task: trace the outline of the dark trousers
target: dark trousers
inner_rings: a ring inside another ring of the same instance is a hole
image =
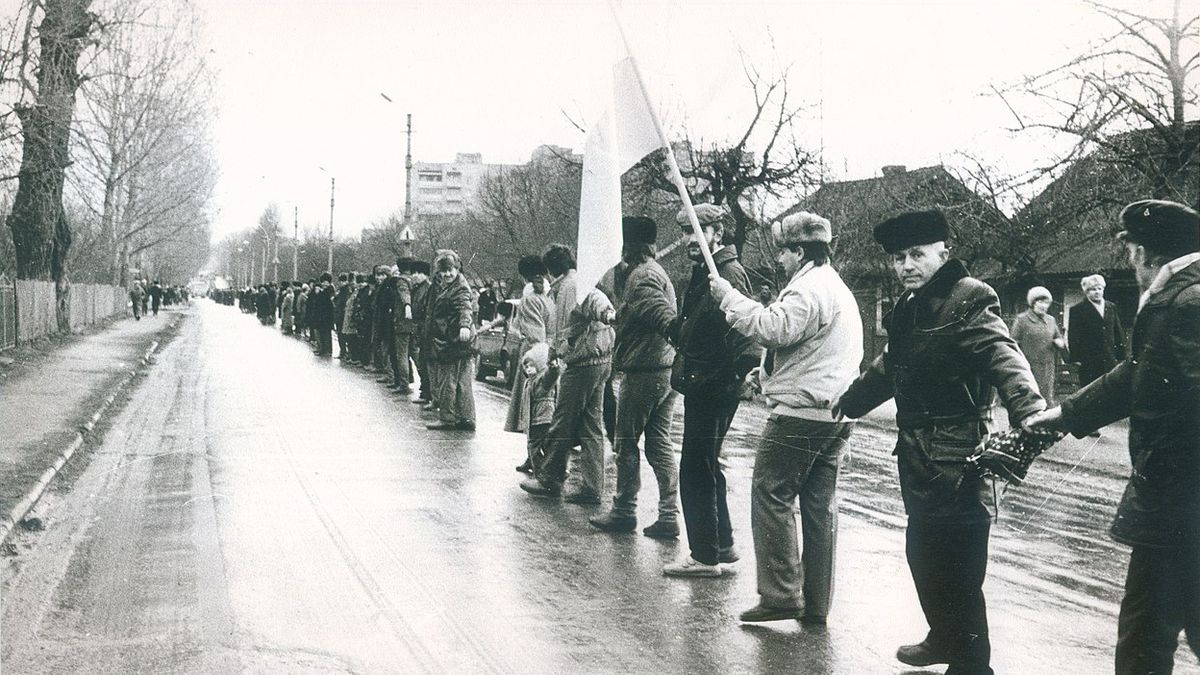
[[[577,444],[582,447],[576,467],[583,488],[600,494],[604,483],[604,450],[602,422],[603,388],[611,372],[611,362],[590,365],[569,365],[563,372],[555,409],[545,446],[545,458],[536,475],[543,483],[561,485],[567,477],[568,460],[572,449]]]
[[[546,444],[551,424],[530,424],[527,430],[527,456],[530,463],[536,473],[544,461]]]
[[[718,564],[718,549],[732,547],[733,539],[726,497],[726,482],[719,459],[724,439],[740,403],[738,398],[729,394],[697,392],[684,397],[684,426],[679,471],[679,491],[691,557],[700,562],[711,565]]]
[[[1179,633],[1183,631],[1193,653],[1200,657],[1200,542],[1176,548],[1134,547],[1131,554],[1124,596],[1120,609],[1115,664],[1116,675],[1159,675],[1172,673]]]
[[[345,360],[350,360],[349,347],[349,343],[346,336],[339,328],[336,332],[339,350],[339,357]]]
[[[318,339],[318,354],[324,356],[332,356],[332,328],[315,328]]]
[[[987,564],[990,521],[951,524],[928,520],[909,518],[906,534],[906,554],[920,603],[930,628],[926,641],[937,649],[946,651],[950,658],[950,664],[955,673],[990,675],[990,644],[985,600],[982,589]]]
[[[603,395],[603,424],[606,436],[611,443],[615,443],[617,400],[614,390],[613,379],[611,375],[605,384]]]

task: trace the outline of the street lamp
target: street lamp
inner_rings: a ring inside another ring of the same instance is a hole
[[[411,179],[412,165],[411,140],[412,140],[412,117],[411,113],[406,113],[406,144],[405,167],[405,195],[404,222],[407,223],[411,221],[411,198],[410,191],[412,183]],[[388,103],[393,103],[393,101],[385,92],[380,92],[380,96]]]
[[[331,182],[330,201],[329,241],[328,259],[327,266],[327,271],[332,275],[333,269],[333,256],[334,240],[333,236],[334,214],[334,201],[335,177],[323,167],[318,166],[320,170],[330,175]]]

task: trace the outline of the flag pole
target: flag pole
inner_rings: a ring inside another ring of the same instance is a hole
[[[676,187],[691,225],[693,237],[698,244],[711,275],[719,275],[714,259],[705,239],[672,148],[667,138],[656,110],[653,106],[639,66],[624,29],[615,2],[609,0],[609,6],[626,51],[629,56],[634,75],[643,96],[647,103],[656,132],[666,151],[667,160],[671,181]]]

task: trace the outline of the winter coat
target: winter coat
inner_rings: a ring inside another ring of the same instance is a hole
[[[1041,394],[1048,404],[1055,400],[1055,378],[1057,369],[1059,349],[1052,341],[1063,336],[1054,316],[1047,314],[1039,316],[1031,309],[1017,315],[1013,322],[1011,334],[1028,360]]]
[[[677,301],[674,285],[657,260],[649,259],[629,270],[624,286],[620,308],[616,315],[613,369],[623,372],[645,372],[670,368],[675,358],[675,350],[667,340],[677,315]]]
[[[283,331],[291,332],[293,328],[293,312],[294,298],[291,292],[285,294],[281,306],[281,326]]]
[[[393,315],[393,326],[396,334],[410,335],[418,332],[419,323],[415,318],[415,309],[413,305],[413,278],[407,274],[401,274],[397,279],[397,295]],[[405,317],[407,312],[409,316]]]
[[[1124,332],[1117,315],[1116,305],[1105,300],[1103,318],[1088,299],[1084,301],[1072,306],[1069,311],[1067,336],[1071,361],[1080,363],[1079,376],[1081,382],[1088,383],[1106,373],[1124,359],[1126,354],[1126,342]]]
[[[980,522],[989,519],[988,505],[994,506],[989,485],[966,463],[987,436],[993,392],[997,390],[1013,425],[1045,407],[1028,364],[999,315],[999,300],[992,287],[971,277],[961,262],[952,258],[920,289],[905,292],[885,320],[889,341],[884,353],[853,383],[840,399],[841,411],[850,418],[859,418],[894,395],[900,432],[896,448],[903,501],[910,518],[941,522]]]
[[[331,330],[334,324],[333,309],[333,297],[334,291],[332,286],[324,286],[317,289],[309,299],[307,309],[307,317],[308,325],[318,330]]]
[[[296,329],[304,329],[310,326],[307,319],[307,305],[309,293],[305,291],[301,291],[297,297],[294,306],[294,323]]]
[[[742,379],[758,363],[757,350],[750,338],[731,327],[724,313],[710,292],[709,272],[705,264],[694,264],[685,290],[680,299],[681,307],[673,329],[676,355],[672,368],[671,384],[674,389],[684,395],[734,396],[739,392]],[[736,248],[726,245],[712,254],[719,273],[741,294],[748,297],[751,293],[748,275],[738,260]]]
[[[437,363],[449,363],[468,358],[475,353],[475,344],[476,330],[474,319],[471,290],[465,278],[460,272],[450,284],[439,284],[429,310],[431,357]],[[459,341],[460,328],[469,328],[470,336],[467,341]]]
[[[345,300],[345,305],[343,309],[343,315],[341,327],[342,333],[348,335],[357,335],[357,327],[355,323],[353,314],[359,289],[356,284],[348,284],[350,291]]]
[[[763,391],[776,413],[820,421],[831,421],[830,406],[857,375],[863,352],[862,324],[855,299],[834,268],[828,264],[817,266],[808,263],[794,274],[775,302],[765,307],[750,296],[730,292],[722,299],[721,308],[736,331],[775,351],[774,370],[763,381]]]
[[[354,301],[351,320],[353,327],[353,332],[358,335],[360,339],[369,341],[372,335],[373,287],[368,283],[359,288]]]
[[[341,286],[334,295],[333,305],[334,317],[334,329],[340,332],[342,331],[346,321],[346,306],[353,291],[353,283],[348,283]]]
[[[398,291],[399,277],[389,276],[379,285],[375,294],[373,317],[375,334],[382,339],[389,339],[394,333],[394,316],[399,295]]]
[[[589,292],[577,306],[576,271],[572,269],[552,284],[552,292],[555,302],[555,339],[551,344],[557,355],[569,365],[595,365],[610,362],[615,338],[614,330],[602,320],[606,312],[613,309],[612,300],[602,292]]]
[[[1137,315],[1132,328],[1132,356],[1099,379],[1062,402],[1063,421],[1077,437],[1129,416],[1129,449],[1132,471],[1110,531],[1116,540],[1133,546],[1174,547],[1200,543],[1200,260],[1174,273],[1164,286],[1147,299]]]

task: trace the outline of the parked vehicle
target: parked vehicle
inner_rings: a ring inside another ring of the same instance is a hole
[[[520,358],[518,351],[521,339],[517,332],[509,330],[508,323],[503,326],[479,332],[476,343],[479,353],[475,380],[482,381],[491,376],[500,374],[505,384],[511,384]],[[511,319],[519,299],[504,300],[497,311]]]

